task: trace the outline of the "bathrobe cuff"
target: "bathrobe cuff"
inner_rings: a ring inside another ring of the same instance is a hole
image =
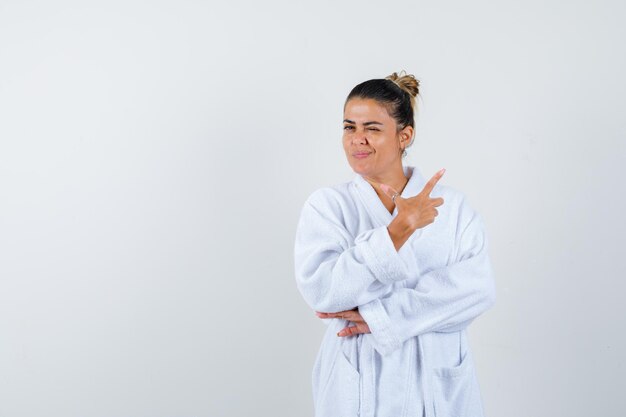
[[[389,284],[409,278],[410,271],[406,260],[396,249],[386,226],[379,226],[369,231],[367,239],[362,242],[363,254],[377,279],[382,283]],[[354,243],[362,243],[357,239]]]
[[[358,307],[358,311],[368,325],[371,333],[364,335],[370,343],[381,355],[385,356],[392,352],[402,345],[402,341],[398,335],[398,331],[386,312],[383,304],[380,299],[375,299]]]

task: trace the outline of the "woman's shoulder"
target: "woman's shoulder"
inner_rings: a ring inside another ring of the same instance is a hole
[[[433,192],[439,187],[441,188],[438,196],[444,197],[444,205],[448,204],[449,215],[449,219],[456,228],[459,234],[470,225],[482,225],[483,219],[481,214],[477,209],[473,198],[471,192],[466,192],[449,185],[435,185]],[[433,193],[431,193],[431,197],[433,197]]]
[[[444,184],[436,184],[430,194],[430,198],[442,197],[445,205],[446,203],[459,209],[463,206],[467,204],[467,197],[466,193],[457,188],[450,185]]]
[[[351,181],[332,185],[320,187],[311,192],[305,202],[305,205],[311,205],[319,210],[339,212],[344,210],[354,204],[354,197],[349,188],[354,185]],[[464,192],[457,188],[446,184],[436,184],[430,194],[430,198],[442,197],[445,204],[455,212],[467,211],[472,209],[469,203],[468,195]]]
[[[438,207],[441,213],[444,209],[451,224],[456,224],[456,227],[462,227],[474,219],[480,216],[474,205],[471,193],[466,192],[452,186],[445,184],[436,184],[430,195],[432,198],[437,197],[442,197],[444,201],[443,205]]]
[[[351,184],[347,182],[332,185],[320,187],[311,192],[305,202],[305,204],[310,204],[321,209],[339,209],[343,207],[352,200],[349,190]]]

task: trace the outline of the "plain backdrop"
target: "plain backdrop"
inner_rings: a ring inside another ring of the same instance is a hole
[[[305,198],[317,188],[353,179],[341,145],[343,101],[354,84],[404,69],[422,82],[415,139],[405,163],[416,165],[428,179],[443,166],[448,170],[440,182],[462,190],[486,222],[497,285],[497,304],[473,323],[469,332],[487,417],[620,416],[626,407],[623,391],[626,303],[622,302],[625,283],[626,66],[626,7],[621,1],[308,1],[0,1],[0,417],[312,416],[311,370],[325,327],[297,292],[293,268],[293,246],[296,223]]]

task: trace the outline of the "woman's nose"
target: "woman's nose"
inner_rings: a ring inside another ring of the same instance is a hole
[[[354,135],[354,139],[356,143],[365,143],[367,142],[367,138],[365,133],[363,131],[362,133],[358,133]]]

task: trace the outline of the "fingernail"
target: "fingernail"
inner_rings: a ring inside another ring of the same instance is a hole
[[[380,186],[382,190],[386,193],[389,191],[389,187],[387,185],[383,184],[380,185]]]
[[[439,171],[441,175],[442,174],[444,173],[446,169],[444,168]]]

